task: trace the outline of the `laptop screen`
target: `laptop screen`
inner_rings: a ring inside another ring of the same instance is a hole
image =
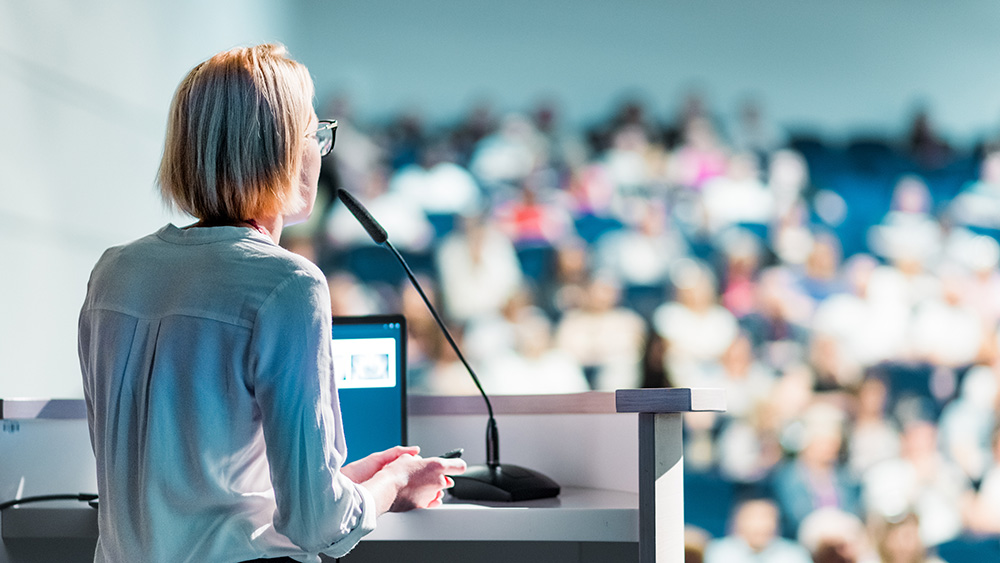
[[[332,346],[335,379],[337,384],[348,451],[347,462],[354,461],[375,452],[406,443],[407,438],[406,415],[406,327],[403,315],[379,315],[358,317],[333,317]]]

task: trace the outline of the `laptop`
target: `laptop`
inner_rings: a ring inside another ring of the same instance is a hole
[[[332,347],[335,380],[337,385],[348,452],[347,463],[358,460],[372,453],[407,443],[406,388],[406,324],[403,315],[373,315],[353,317],[333,316]]]

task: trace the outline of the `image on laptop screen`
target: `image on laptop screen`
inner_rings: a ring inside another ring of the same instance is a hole
[[[399,314],[356,317],[333,317],[332,346],[335,379],[337,386],[348,450],[347,462],[354,461],[375,452],[406,443],[406,329],[404,317]]]

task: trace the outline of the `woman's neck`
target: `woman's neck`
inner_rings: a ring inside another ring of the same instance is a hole
[[[279,215],[272,218],[265,218],[253,220],[259,228],[273,240],[278,245],[283,227],[283,217]]]
[[[269,237],[277,244],[280,240],[281,232],[283,228],[283,216],[279,216],[257,219],[252,218],[243,220],[224,221],[200,220],[186,228],[208,227],[219,226],[238,226],[251,228]]]

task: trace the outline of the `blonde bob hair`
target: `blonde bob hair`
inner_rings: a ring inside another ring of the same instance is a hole
[[[236,48],[216,55],[192,69],[177,88],[170,110],[164,150],[158,177],[161,193],[166,202],[204,221],[229,222],[294,213],[304,205],[298,186],[303,151],[312,112],[314,85],[306,67],[290,58],[284,45],[265,44],[252,47]]]

